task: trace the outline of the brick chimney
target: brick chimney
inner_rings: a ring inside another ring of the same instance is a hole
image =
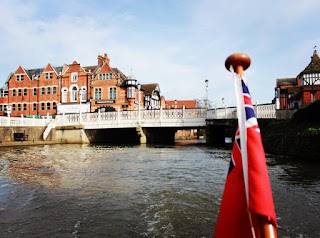
[[[104,57],[103,56],[99,54],[97,58],[98,62],[98,65],[101,66],[102,66],[104,61]]]
[[[109,59],[107,54],[105,52],[104,55],[104,62],[108,64],[109,66],[110,62],[110,59]]]

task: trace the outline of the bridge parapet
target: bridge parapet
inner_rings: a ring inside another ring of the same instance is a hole
[[[220,108],[212,109],[208,110],[207,119],[233,119],[237,118],[237,108],[235,107],[223,107],[225,108]],[[253,106],[257,118],[276,118],[276,115],[275,104],[259,104],[261,105],[257,105]]]
[[[141,110],[139,115],[139,111],[119,111],[109,112],[85,113],[57,115],[56,118],[56,126],[79,125],[83,125],[86,129],[105,128],[125,128],[141,126],[146,127],[198,127],[205,126],[205,120],[207,116],[207,113],[205,109],[160,109],[158,110]]]

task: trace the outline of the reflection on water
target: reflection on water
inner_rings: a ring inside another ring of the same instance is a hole
[[[132,146],[84,145],[55,145],[20,148],[4,148],[0,155],[0,237],[212,237],[229,162],[230,151],[209,147],[203,144],[194,144],[198,141],[180,142],[173,146],[150,146],[146,145]],[[268,160],[269,170],[279,224],[278,237],[318,237],[320,234],[317,222],[320,213],[319,208],[319,164],[307,165],[296,162],[289,163],[270,157]]]

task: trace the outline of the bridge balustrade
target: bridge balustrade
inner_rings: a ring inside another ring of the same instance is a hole
[[[208,109],[207,119],[233,119],[237,118],[237,111],[236,107],[223,107],[225,108]],[[275,104],[261,104],[259,105],[255,105],[253,106],[257,118],[276,118],[276,115]]]
[[[36,117],[29,118],[21,116],[22,117],[15,117],[1,116],[0,119],[0,125],[1,127],[20,126],[26,127],[27,126],[45,126],[49,123],[48,119],[44,118],[34,118]]]
[[[127,127],[135,127],[139,124],[143,124],[145,126],[160,126],[167,123],[173,126],[179,126],[193,123],[194,125],[203,126],[205,125],[206,113],[206,109],[161,109],[157,110],[141,110],[139,116],[139,111],[126,111],[104,112],[102,113],[99,111],[96,113],[69,114],[59,115],[56,116],[56,126],[78,125],[80,124],[85,126],[85,128],[104,128]]]

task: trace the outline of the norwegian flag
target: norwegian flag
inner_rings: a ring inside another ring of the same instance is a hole
[[[234,75],[236,87],[239,126],[236,132],[229,169],[216,225],[214,236],[216,238],[248,238],[252,237],[256,238],[260,238],[260,224],[259,220],[262,218],[267,219],[276,228],[276,217],[272,195],[272,192],[267,170],[265,155],[258,124],[251,101],[250,95],[245,78],[239,75]]]

